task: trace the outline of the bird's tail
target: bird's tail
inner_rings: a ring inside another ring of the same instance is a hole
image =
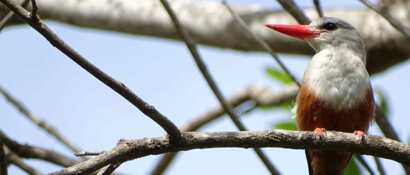
[[[309,167],[309,174],[312,175],[343,175],[343,172],[352,156],[352,153],[348,152],[338,151],[323,151],[315,149],[312,149],[307,151],[307,156]]]

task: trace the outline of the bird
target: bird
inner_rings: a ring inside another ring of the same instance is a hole
[[[316,52],[309,63],[304,73],[303,78],[296,100],[296,120],[297,128],[302,131],[312,131],[315,135],[323,138],[326,134],[326,131],[336,131],[353,133],[361,139],[365,138],[369,127],[375,115],[376,108],[371,84],[366,67],[366,49],[364,41],[357,30],[350,24],[338,18],[330,17],[323,17],[312,21],[309,25],[267,24],[268,28],[295,38],[305,40]],[[314,149],[309,149],[306,154],[309,167],[309,174],[314,175],[342,175],[352,156],[352,152]]]

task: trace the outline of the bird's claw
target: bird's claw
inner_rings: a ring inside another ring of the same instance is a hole
[[[366,143],[367,137],[367,133],[361,130],[355,130],[353,133],[357,138],[361,140],[362,143]]]
[[[315,137],[319,139],[323,139],[326,135],[326,129],[324,128],[315,128],[313,132],[314,132]]]

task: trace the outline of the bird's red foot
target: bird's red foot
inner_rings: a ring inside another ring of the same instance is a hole
[[[367,134],[367,133],[361,130],[356,130],[352,133],[355,135],[356,135],[356,137],[362,141],[364,144],[366,142]]]
[[[320,139],[324,138],[326,135],[326,129],[324,128],[315,128],[313,132],[314,132],[315,136],[319,138]]]

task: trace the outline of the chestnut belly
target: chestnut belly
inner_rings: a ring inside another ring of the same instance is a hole
[[[346,132],[352,132],[358,130],[367,131],[370,123],[374,116],[375,106],[373,97],[372,90],[369,88],[365,97],[361,102],[354,106],[344,107],[335,107],[316,97],[312,92],[307,86],[302,86],[299,92],[297,99],[297,125],[300,130],[311,131],[317,128],[324,128],[327,130],[332,130]]]

